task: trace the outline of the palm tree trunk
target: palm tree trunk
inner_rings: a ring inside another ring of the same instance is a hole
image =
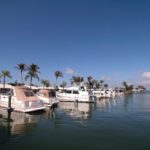
[[[56,87],[57,85],[57,76],[56,78]]]
[[[30,77],[30,88],[31,90],[32,81],[32,77]]]
[[[4,75],[3,82],[3,88],[5,88],[5,77]]]
[[[23,86],[23,75],[21,70],[21,82]]]

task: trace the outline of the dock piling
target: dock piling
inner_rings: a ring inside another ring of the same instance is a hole
[[[13,110],[11,107],[11,95],[9,95],[8,98],[8,106],[7,110],[8,114],[8,121],[11,117],[11,113]]]

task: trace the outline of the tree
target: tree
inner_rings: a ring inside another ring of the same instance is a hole
[[[84,78],[80,76],[72,76],[71,81],[71,85],[76,84],[76,85],[80,85],[84,80]]]
[[[100,88],[100,82],[97,80],[95,80],[95,88],[98,89]]]
[[[18,66],[14,67],[19,70],[21,75],[21,84],[23,85],[24,84],[23,81],[23,71],[26,71],[27,70],[26,65],[27,64],[21,63],[19,64],[16,65]]]
[[[63,77],[63,73],[61,71],[57,70],[57,72],[56,70],[54,74],[55,76],[56,80],[56,84],[57,86],[57,81],[59,77]]]
[[[42,78],[41,83],[43,85],[43,89],[45,87],[49,87],[50,86],[50,82],[47,80],[43,80]]]
[[[39,70],[40,69],[36,64],[32,64],[27,67],[28,72],[25,78],[26,81],[29,77],[30,81],[30,89],[31,87],[33,78],[37,79],[39,82],[39,78],[38,74],[40,73]]]
[[[94,85],[94,81],[92,76],[88,76],[87,79],[87,83],[86,83],[89,89],[92,89]]]
[[[137,88],[139,92],[142,92],[146,90],[146,88],[144,86],[140,85],[138,85]]]
[[[63,82],[60,86],[64,89],[66,87],[67,83],[68,82],[63,81]]]
[[[125,81],[122,83],[125,88],[129,87],[128,86],[126,81]]]
[[[102,88],[104,81],[105,80],[100,80],[100,87]]]
[[[3,88],[5,88],[6,77],[11,78],[10,72],[7,70],[2,70],[1,73],[0,77],[3,77]]]
[[[131,94],[133,91],[133,85],[128,85],[126,81],[125,81],[122,83],[125,89],[124,90],[125,94]]]
[[[104,88],[108,88],[108,84],[104,84]]]
[[[87,79],[89,83],[92,82],[93,78],[92,76],[88,76]]]

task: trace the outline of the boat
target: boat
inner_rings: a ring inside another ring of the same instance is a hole
[[[116,96],[122,96],[126,93],[124,93],[124,89],[122,88],[116,88],[115,90]]]
[[[43,100],[43,101],[45,105],[46,106],[51,106],[57,104],[59,102],[56,98],[56,94],[54,90],[44,89],[43,89],[39,90],[39,92],[37,94],[38,98],[42,100]]]
[[[92,93],[92,92],[87,91],[85,87],[83,86],[79,87],[70,87],[65,89],[61,91],[56,93],[56,97],[59,101],[72,102],[95,102],[96,98]]]
[[[104,91],[98,90],[93,90],[92,92],[94,96],[98,97],[96,98],[100,98],[104,97],[105,93]]]
[[[114,90],[110,89],[99,89],[101,90],[96,90],[92,91],[94,96],[96,96],[98,98],[110,98],[115,97],[116,94]]]
[[[45,108],[43,101],[38,98],[38,97],[34,95],[33,91],[29,88],[22,86],[15,86],[7,84],[6,84],[4,89],[2,84],[1,86],[0,84],[0,107],[2,107],[9,108],[10,102],[11,100],[11,107],[14,111],[23,112],[31,112],[35,111],[44,110]]]

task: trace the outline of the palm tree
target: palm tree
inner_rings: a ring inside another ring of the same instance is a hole
[[[60,86],[64,89],[66,87],[67,83],[68,82],[63,81],[63,82]]]
[[[94,85],[94,81],[92,76],[88,76],[87,79],[87,83],[86,83],[89,89],[91,90],[91,87],[92,89]]]
[[[61,71],[57,70],[56,72],[55,70],[54,76],[55,74],[56,82],[56,86],[57,84],[57,80],[59,77],[63,77],[63,73]]]
[[[104,81],[105,80],[100,80],[100,87],[102,88]]]
[[[104,88],[108,89],[106,88],[108,88],[108,84],[104,84]]]
[[[125,88],[129,87],[128,86],[126,81],[125,81],[122,83]]]
[[[41,80],[41,84],[43,85],[43,89],[45,87],[49,87],[50,86],[50,82],[47,80]]]
[[[24,84],[23,81],[23,71],[26,71],[27,67],[26,69],[26,64],[22,63],[18,64],[17,65],[15,68],[19,70],[21,75],[21,84],[23,85]]]
[[[5,85],[6,77],[11,78],[10,72],[7,70],[2,70],[1,73],[0,77],[3,77],[3,88],[5,88]]]
[[[125,92],[124,90],[125,94],[131,94],[133,91],[133,85],[128,85],[126,81],[125,81],[122,83],[125,88],[125,90],[124,88]]]
[[[100,88],[100,82],[97,80],[95,80],[95,88],[98,89]]]
[[[140,85],[139,86],[138,84],[137,89],[141,91],[145,91],[146,89],[144,86]]]
[[[72,86],[73,84],[80,85],[84,80],[84,78],[79,76],[72,76],[71,81]]]
[[[93,80],[93,77],[92,76],[88,76],[87,79],[89,83]]]
[[[33,78],[37,78],[35,79],[39,80],[39,78],[38,74],[40,73],[39,70],[40,69],[36,64],[32,64],[27,67],[28,72],[25,78],[26,81],[29,77],[30,81],[30,89],[31,87]]]

